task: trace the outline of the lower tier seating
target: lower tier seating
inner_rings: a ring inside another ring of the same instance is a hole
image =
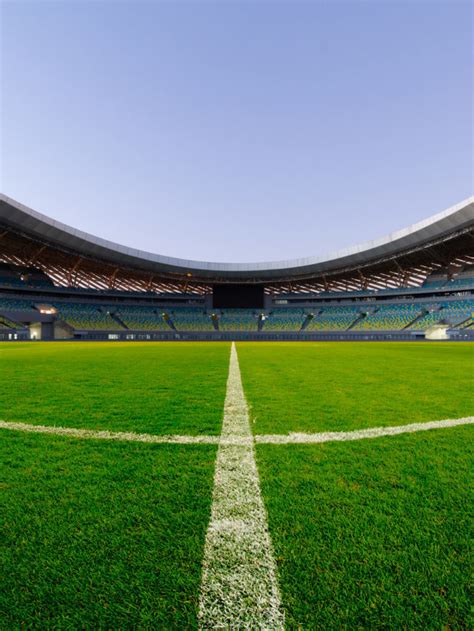
[[[263,330],[268,331],[300,331],[307,317],[303,309],[288,309],[283,308],[271,311],[269,314],[264,317]]]
[[[209,331],[214,329],[214,325],[212,320],[212,316],[204,309],[197,307],[176,307],[168,311],[172,323],[177,331]]]
[[[15,319],[17,312],[25,311],[28,317],[25,321],[31,321],[31,314],[41,305],[52,305],[56,310],[58,319],[66,322],[72,329],[80,331],[171,331],[233,331],[254,332],[261,330],[265,332],[277,331],[399,331],[404,330],[416,332],[422,331],[439,322],[446,323],[452,328],[464,328],[473,324],[474,299],[464,297],[454,300],[433,301],[427,302],[419,301],[387,303],[381,301],[359,302],[352,304],[325,304],[312,308],[278,307],[264,313],[254,309],[230,309],[211,311],[198,306],[157,307],[153,304],[127,305],[69,301],[65,302],[52,302],[44,298],[24,298],[0,296],[0,317]]]
[[[128,329],[137,330],[170,330],[170,326],[166,320],[167,316],[164,310],[143,306],[120,306],[114,313]]]
[[[219,330],[228,331],[258,331],[259,313],[250,309],[228,309],[226,310],[220,310],[218,317],[218,324]]]
[[[362,309],[360,306],[324,306],[317,313],[313,313],[313,317],[309,320],[305,330],[312,331],[328,330],[339,331],[345,331],[360,317]]]
[[[353,327],[353,331],[362,330],[395,330],[399,331],[411,324],[422,312],[422,307],[417,304],[402,303],[400,304],[391,304],[374,306],[372,313],[369,313]]]
[[[58,310],[58,318],[64,321],[70,326],[75,329],[82,330],[110,330],[125,329],[120,324],[111,317],[110,312],[106,310],[106,307],[97,306],[93,304],[77,303],[54,303],[54,307]]]

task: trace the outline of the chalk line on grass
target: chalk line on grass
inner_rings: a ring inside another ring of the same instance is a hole
[[[255,436],[255,441],[260,444],[313,444],[340,441],[349,441],[399,435],[406,433],[412,433],[422,431],[452,427],[474,423],[474,417],[466,417],[462,418],[416,423],[398,426],[378,427],[345,432],[300,433],[290,433],[286,435],[280,434],[270,435],[259,435]]]
[[[233,342],[231,350],[222,432],[217,454],[211,515],[205,543],[199,611],[199,629],[269,629],[277,631],[284,628],[284,615],[282,609],[275,562],[268,528],[267,517],[261,494],[247,407],[242,385],[236,349]],[[229,444],[229,439],[239,439],[237,443]]]
[[[53,426],[37,425],[18,422],[7,422],[0,420],[0,429],[6,429],[34,433],[56,435],[84,439],[92,439],[149,443],[164,444],[219,444],[219,436],[198,435],[196,436],[188,435],[156,435],[152,434],[128,432],[114,432],[103,430],[94,430],[75,428]]]
[[[0,429],[4,429],[34,433],[57,435],[82,439],[93,439],[119,441],[140,442],[156,444],[194,444],[249,445],[253,443],[252,435],[235,435],[218,436],[202,435],[159,435],[143,433],[125,432],[112,432],[105,430],[98,430],[53,426],[38,425],[19,422],[12,422],[0,420]],[[474,417],[464,417],[462,418],[423,422],[398,426],[378,427],[345,432],[300,433],[255,435],[255,442],[259,444],[313,444],[329,442],[349,441],[399,435],[405,433],[410,433],[474,424]]]

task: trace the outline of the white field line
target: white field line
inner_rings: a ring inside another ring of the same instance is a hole
[[[199,629],[255,629],[280,630],[285,629],[276,569],[268,527],[266,513],[262,499],[247,406],[242,386],[237,355],[234,342],[231,351],[222,432],[216,462],[211,517],[206,537],[203,564],[199,611]],[[229,439],[238,439],[237,443],[229,444]]]
[[[401,434],[466,425],[474,423],[474,417],[464,417],[466,418],[451,419],[410,424],[399,426],[370,428],[346,432],[301,433],[290,433],[286,435],[274,434],[276,435],[259,435],[255,436],[255,441],[260,444],[310,444],[341,441],[349,441],[399,435]]]
[[[0,420],[0,429],[4,429],[20,431],[32,433],[49,434],[84,439],[96,439],[118,441],[140,442],[162,444],[219,444],[219,436],[164,435],[142,434],[131,432],[114,432],[99,430],[93,430],[63,427],[38,425],[29,424],[18,422],[7,422]]]
[[[140,442],[158,444],[208,444],[231,445],[249,445],[254,441],[250,435],[246,436],[230,435],[220,437],[207,435],[166,435],[142,434],[131,432],[112,432],[104,430],[93,430],[53,426],[36,425],[19,422],[9,422],[0,420],[0,429],[4,429],[34,433],[57,435],[82,439],[94,439],[118,441]],[[380,427],[344,432],[300,433],[258,435],[254,437],[256,442],[260,444],[312,444],[330,442],[359,440],[387,436],[395,436],[400,434],[474,424],[474,417],[463,418],[434,421],[387,427]]]

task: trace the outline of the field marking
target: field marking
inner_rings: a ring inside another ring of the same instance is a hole
[[[260,444],[312,444],[341,441],[350,441],[388,436],[394,436],[406,433],[412,433],[423,431],[466,425],[474,423],[474,417],[466,417],[462,418],[423,422],[397,426],[378,427],[344,432],[300,433],[259,435],[255,436],[255,441]]]
[[[232,342],[221,438],[216,460],[211,516],[205,543],[199,610],[199,629],[269,629],[276,631],[284,629],[284,615],[282,609],[275,562],[268,527],[267,516],[261,495],[247,405],[243,389],[235,344]],[[229,443],[229,438],[239,442]]]
[[[0,420],[0,429],[55,435],[84,439],[91,439],[148,443],[153,444],[192,444],[251,445],[254,439],[257,444],[315,444],[328,442],[349,441],[399,435],[405,433],[410,433],[466,425],[474,423],[474,417],[464,417],[462,418],[423,422],[398,426],[379,427],[343,432],[301,433],[257,435],[253,438],[250,434],[246,436],[238,435],[215,436],[205,435],[159,435],[143,433],[125,432],[113,432],[105,430],[98,430],[39,425],[17,422],[11,422]]]
[[[18,422],[7,422],[0,420],[0,429],[6,429],[26,432],[64,436],[83,439],[93,439],[117,441],[137,442],[157,444],[219,444],[219,436],[198,435],[196,436],[188,435],[156,435],[152,434],[128,432],[114,432],[103,430],[94,430],[53,426],[37,425]]]

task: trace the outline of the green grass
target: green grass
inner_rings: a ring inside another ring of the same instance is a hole
[[[315,446],[258,446],[257,454],[263,493],[269,515],[270,530],[278,563],[283,601],[287,614],[287,628],[302,630],[327,629],[469,629],[474,621],[469,616],[469,578],[473,560],[469,558],[472,524],[472,428],[467,427],[342,444],[331,443]]]
[[[42,343],[2,344],[0,348],[1,375],[0,392],[0,416],[2,420],[93,429],[146,432],[157,434],[219,434],[222,420],[230,347],[228,343]]]
[[[214,446],[158,446],[86,441],[2,431],[0,435],[0,460],[2,464],[0,507],[2,538],[0,577],[0,628],[5,629],[27,628],[56,629],[195,629],[204,539],[209,518],[215,453]]]
[[[468,343],[384,343],[356,342],[292,343],[238,343],[237,347],[245,393],[251,408],[254,432],[258,434],[298,432],[341,431],[378,426],[387,426],[467,416],[474,414],[472,391],[474,384],[473,373],[474,347]]]
[[[195,629],[204,539],[209,519],[216,446],[201,445],[156,445],[73,439],[3,430],[0,434],[0,526],[3,538],[0,554],[0,628]],[[437,629],[445,631],[472,627],[468,609],[468,591],[472,442],[472,427],[461,427],[388,438],[316,445],[257,445],[257,459],[280,576],[283,601],[290,629]],[[229,343],[5,343],[0,345],[0,420],[160,434],[220,434],[229,361]],[[245,393],[251,407],[255,434],[358,429],[472,415],[473,346],[461,343],[241,343],[237,345]]]

